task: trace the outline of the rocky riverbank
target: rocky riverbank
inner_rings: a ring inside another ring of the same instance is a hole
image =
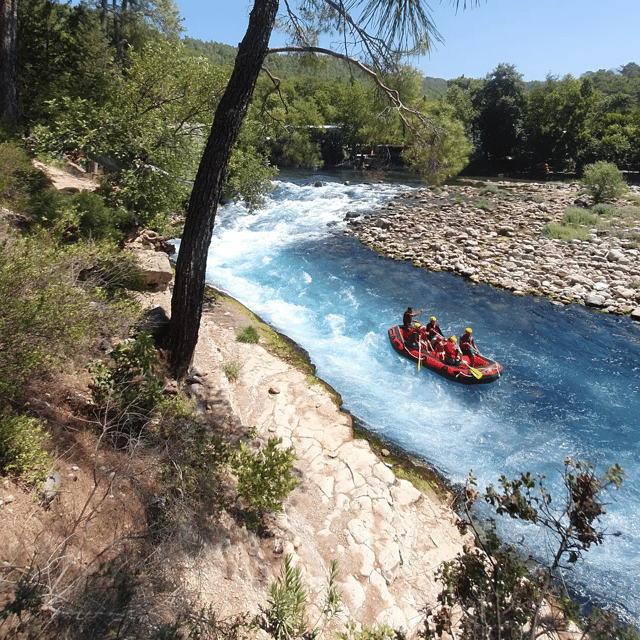
[[[432,271],[446,270],[473,280],[510,290],[515,295],[546,295],[558,304],[580,303],[609,313],[629,314],[640,321],[640,215],[627,215],[632,206],[640,211],[637,201],[640,188],[631,186],[631,194],[637,202],[619,201],[615,204],[622,214],[590,229],[591,241],[549,239],[542,234],[545,224],[561,222],[567,207],[587,207],[592,204],[578,183],[567,184],[500,181],[488,184],[479,180],[470,180],[461,185],[413,190],[395,199],[379,212],[359,217],[348,214],[348,228],[362,243],[395,260],[411,260],[415,266]]]

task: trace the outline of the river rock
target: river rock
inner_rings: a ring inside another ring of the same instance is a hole
[[[584,301],[587,306],[594,307],[602,307],[605,305],[606,299],[603,295],[595,293],[590,293],[585,297]]]
[[[415,267],[436,271],[449,271],[480,283],[484,282],[513,291],[545,295],[563,304],[575,301],[596,306],[609,313],[627,313],[640,302],[640,254],[630,238],[609,236],[606,230],[592,230],[592,241],[549,239],[542,235],[545,223],[561,221],[567,207],[573,206],[576,198],[582,199],[581,205],[587,207],[593,204],[590,198],[579,194],[579,185],[552,185],[495,183],[505,191],[494,196],[484,191],[485,184],[478,182],[478,186],[451,187],[447,198],[426,188],[410,192],[385,205],[379,213],[364,217],[361,221],[348,223],[350,229],[364,243],[390,258],[411,261]],[[491,200],[491,208],[477,208],[478,197]],[[408,215],[413,223],[407,226]],[[542,195],[544,202],[536,202]]]

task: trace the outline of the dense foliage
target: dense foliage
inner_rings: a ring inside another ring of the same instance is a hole
[[[584,165],[602,160],[613,163],[620,169],[637,171],[640,163],[640,76],[638,64],[630,63],[615,71],[601,70],[595,73],[588,73],[577,79],[569,75],[561,78],[555,77],[525,85],[514,67],[510,65],[500,65],[484,79],[460,78],[450,81],[447,99],[455,108],[475,146],[474,159],[470,169],[536,171],[537,164],[546,164],[555,172],[569,171],[581,173]]]

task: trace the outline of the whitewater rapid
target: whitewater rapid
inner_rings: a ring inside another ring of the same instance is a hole
[[[602,522],[608,534],[604,546],[593,548],[568,576],[578,595],[591,598],[637,625],[640,619],[640,525],[638,477],[640,466],[640,326],[628,318],[609,316],[576,306],[560,307],[543,298],[521,298],[444,273],[427,273],[408,264],[380,258],[343,232],[347,212],[371,213],[412,185],[348,178],[318,174],[300,174],[279,179],[264,209],[250,213],[238,204],[226,204],[218,213],[207,264],[207,282],[233,296],[307,351],[320,376],[341,394],[345,408],[377,436],[427,461],[455,483],[462,483],[471,469],[482,487],[525,470],[544,474],[551,491],[561,498],[560,472],[566,456],[589,460],[601,470],[618,461],[628,474],[622,490],[606,495],[607,513]],[[505,366],[501,381],[477,388],[454,384],[398,356],[388,343],[387,328],[400,322],[407,305],[425,309],[423,320],[434,313],[444,330],[459,334],[469,325],[482,352]],[[501,524],[501,533],[512,542],[524,540],[524,551],[542,557],[549,551],[548,542],[537,530],[510,521]]]

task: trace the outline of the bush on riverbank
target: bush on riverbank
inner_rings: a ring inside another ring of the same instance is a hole
[[[618,169],[615,164],[604,161],[599,161],[588,165],[584,168],[583,183],[586,187],[588,192],[593,196],[595,203],[599,203],[613,200],[620,197],[626,193],[628,189],[622,173]]]

